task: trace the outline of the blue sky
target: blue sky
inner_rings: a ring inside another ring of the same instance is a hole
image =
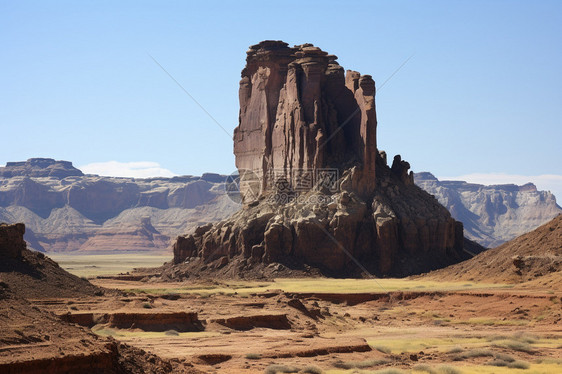
[[[411,164],[414,171],[430,171],[439,177],[482,176],[501,181],[533,182],[562,196],[561,129],[562,107],[562,1],[280,1],[276,2],[228,1],[83,1],[0,1],[0,38],[3,48],[0,63],[0,119],[1,131],[0,164],[39,156],[72,161],[75,165],[107,174],[200,174],[206,171],[229,173],[235,170],[231,138],[154,63],[150,53],[230,134],[238,122],[238,84],[248,46],[266,39],[280,39],[294,45],[310,42],[337,56],[342,67],[372,75],[377,83],[378,146],[391,156],[398,153]],[[382,83],[411,55],[411,59],[381,88]]]

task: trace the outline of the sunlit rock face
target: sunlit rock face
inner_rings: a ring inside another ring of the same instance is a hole
[[[344,70],[336,61],[336,57],[310,44],[291,47],[280,41],[265,41],[250,47],[240,83],[240,107],[239,124],[234,133],[234,152],[239,173],[239,188],[244,208],[229,218],[216,224],[199,227],[193,234],[179,237],[174,246],[174,262],[180,263],[194,257],[203,258],[207,263],[216,261],[223,267],[230,263],[240,265],[240,271],[258,264],[280,262],[290,266],[311,265],[336,276],[372,273],[379,275],[406,275],[449,264],[462,258],[462,227],[437,200],[414,185],[410,165],[396,155],[390,168],[387,164],[386,154],[377,150],[376,131],[375,83],[371,76]]]
[[[375,84],[371,76],[344,70],[336,61],[337,57],[309,44],[292,47],[281,41],[265,41],[250,48],[240,84],[240,122],[234,133],[234,151],[237,167],[241,173],[241,191],[245,201],[250,201],[275,190],[275,181],[281,178],[285,179],[293,189],[308,190],[312,184],[304,185],[298,181],[308,178],[307,174],[323,169],[336,169],[341,172],[352,165],[358,165],[356,191],[362,195],[370,195],[375,189],[376,134]]]
[[[429,193],[435,196],[451,213],[453,217],[463,223],[466,237],[488,248],[496,247],[523,234],[531,231],[562,213],[562,208],[557,204],[555,196],[550,191],[539,191],[534,184],[530,183],[519,186],[513,184],[495,185],[484,185],[459,181],[440,181],[429,172],[415,173],[415,183]]]
[[[201,176],[186,176],[167,178],[150,178],[144,179],[109,177],[94,175],[85,175],[69,162],[43,158],[34,158],[21,162],[8,162],[5,167],[0,167],[0,222],[11,223],[22,222],[26,225],[25,238],[29,249],[46,252],[145,252],[156,252],[171,251],[170,239],[193,229],[203,223],[223,219],[238,210],[239,206],[224,194],[224,181],[227,176],[208,173]]]

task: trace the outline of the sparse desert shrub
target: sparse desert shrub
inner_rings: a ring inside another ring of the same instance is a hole
[[[495,356],[495,357],[497,360],[501,360],[509,363],[515,361],[515,360],[512,356],[505,354],[501,353],[497,353]]]
[[[461,374],[461,371],[454,367],[450,366],[440,366],[437,370],[438,373],[441,374]]]
[[[529,363],[522,361],[515,361],[508,364],[508,368],[523,369],[525,369],[523,370],[529,369],[530,365]]]
[[[522,361],[516,361],[508,362],[503,360],[497,359],[495,359],[485,364],[489,365],[501,367],[505,367],[517,369],[525,369],[523,370],[529,369],[530,365],[529,363]]]
[[[386,369],[378,370],[374,373],[379,374],[402,374],[407,373],[404,371],[399,369],[393,368],[388,368]]]
[[[306,367],[300,371],[300,373],[311,374],[322,374],[323,372],[320,368],[313,366],[308,366]]]
[[[386,354],[390,354],[391,353],[391,349],[385,346],[376,345],[378,346],[373,346],[374,349],[378,350],[378,351]]]
[[[456,346],[447,351],[448,354],[460,353],[464,351],[464,349],[463,348],[459,346]]]
[[[173,330],[166,330],[164,334],[168,336],[179,336],[179,332],[175,330],[171,329]]]
[[[493,360],[488,362],[487,361],[486,365],[493,366],[502,367],[506,367],[508,364],[508,362],[502,360],[496,359]]]
[[[494,356],[494,354],[491,350],[483,349],[474,349],[461,354],[466,358],[486,357],[490,357]]]
[[[353,362],[344,362],[340,361],[335,363],[334,366],[338,368],[344,369],[365,368],[371,367],[383,364],[388,364],[390,361],[386,359],[372,359],[370,360],[361,361]]]
[[[425,372],[429,374],[436,374],[437,372],[430,366],[426,364],[418,364],[413,367],[414,370],[420,372]]]
[[[545,364],[553,364],[562,365],[562,359],[550,358],[541,358],[543,359],[538,359],[534,361],[538,364],[544,363]]]
[[[498,347],[505,348],[517,351],[529,353],[533,353],[533,350],[531,346],[527,343],[514,340],[509,340],[494,344],[494,346]]]
[[[249,353],[244,356],[248,359],[257,360],[262,358],[261,355],[262,354],[253,353]]]
[[[296,373],[300,370],[298,368],[286,366],[287,365],[280,365],[275,364],[271,365],[266,368],[264,373],[267,374],[288,373]]]
[[[462,361],[468,358],[487,357],[491,357],[495,355],[492,351],[484,349],[474,349],[469,351],[456,355],[451,359],[454,361]]]
[[[522,332],[517,332],[519,333],[514,334],[514,339],[519,341],[522,342],[530,344],[536,343],[539,339],[537,336]]]
[[[490,341],[507,340],[511,337],[504,335],[491,335],[486,338],[486,340]]]
[[[142,306],[143,308],[147,309],[151,309],[154,307],[149,303],[144,303]]]

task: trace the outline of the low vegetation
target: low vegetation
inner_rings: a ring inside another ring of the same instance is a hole
[[[172,260],[172,254],[123,253],[121,254],[84,255],[49,253],[50,257],[59,264],[62,268],[75,275],[86,278],[92,278],[98,276],[106,276],[129,272],[136,268],[145,268],[161,266],[165,262]]]
[[[445,291],[491,288],[504,288],[510,285],[495,284],[452,282],[441,282],[425,280],[399,279],[390,278],[386,279],[345,279],[311,278],[306,279],[292,278],[281,278],[270,282],[256,281],[243,281],[237,280],[206,283],[195,283],[181,286],[173,285],[169,288],[147,288],[145,283],[136,288],[128,288],[127,291],[136,293],[143,292],[152,294],[183,293],[197,294],[201,296],[221,293],[227,295],[235,294],[239,297],[275,289],[280,289],[286,292],[353,293],[370,293],[414,290],[420,292]]]
[[[245,355],[246,359],[254,360],[258,360],[262,358],[261,354],[253,353],[249,353]]]
[[[271,365],[266,368],[264,373],[267,374],[289,373],[298,373],[299,369],[295,367],[291,366],[272,364],[274,365]]]
[[[390,363],[390,360],[386,359],[373,359],[369,360],[355,362],[353,361],[347,362],[343,362],[341,361],[334,363],[334,367],[345,369],[353,369],[357,368],[361,369],[365,368],[369,368]]]
[[[452,357],[453,362],[454,361],[461,361],[469,358],[488,357],[493,357],[494,353],[490,350],[486,349],[472,349],[474,350],[466,351]]]

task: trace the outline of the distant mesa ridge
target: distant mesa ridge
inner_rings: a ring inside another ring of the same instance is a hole
[[[0,177],[8,178],[16,176],[41,177],[46,177],[63,178],[71,176],[83,176],[84,174],[78,169],[73,166],[71,162],[65,161],[59,161],[49,158],[31,158],[23,162],[7,162],[5,167],[0,167]]]
[[[463,222],[464,226],[464,236],[488,248],[494,247],[532,230],[545,223],[562,213],[562,208],[557,205],[555,196],[547,191],[538,191],[535,185],[530,183],[519,186],[512,184],[492,185],[488,186],[460,181],[441,181],[429,172],[414,173],[414,180],[416,184],[437,198],[451,213],[454,218]]]
[[[166,251],[172,238],[193,230],[199,225],[227,218],[240,207],[224,195],[222,183],[227,176],[214,173],[205,173],[201,177],[193,176],[161,177],[140,179],[103,177],[86,175],[72,166],[72,162],[41,158],[35,158],[22,162],[8,162],[6,167],[0,169],[0,222],[27,222],[25,237],[29,248],[41,251],[106,251],[116,247],[122,250]],[[454,218],[464,223],[464,235],[486,247],[493,247],[533,229],[550,220],[562,211],[551,192],[537,190],[535,185],[531,183],[520,186],[509,184],[488,186],[460,181],[440,181],[430,172],[414,173],[415,183],[437,198],[451,213]],[[115,202],[119,209],[110,209],[104,212],[105,218],[101,218],[83,200],[96,194]],[[54,164],[63,165],[69,170],[77,170],[67,179],[59,174],[43,176],[51,172]],[[152,226],[161,236],[149,238],[143,217],[150,217]],[[122,187],[136,185],[133,199],[122,191],[118,192]],[[68,190],[79,188],[82,192],[68,201]],[[95,192],[102,184],[107,188],[104,193]],[[103,231],[103,239],[89,240]],[[15,170],[19,170],[17,176],[6,176]]]
[[[8,162],[5,167],[0,168],[0,222],[25,222],[27,226],[25,237],[29,247],[36,250],[49,252],[82,251],[145,251],[160,252],[168,250],[171,238],[191,230],[198,225],[217,220],[235,211],[239,206],[222,193],[226,176],[214,173],[206,173],[201,176],[180,176],[169,178],[120,178],[86,175],[67,161],[57,161],[47,158],[33,158],[23,162]]]

